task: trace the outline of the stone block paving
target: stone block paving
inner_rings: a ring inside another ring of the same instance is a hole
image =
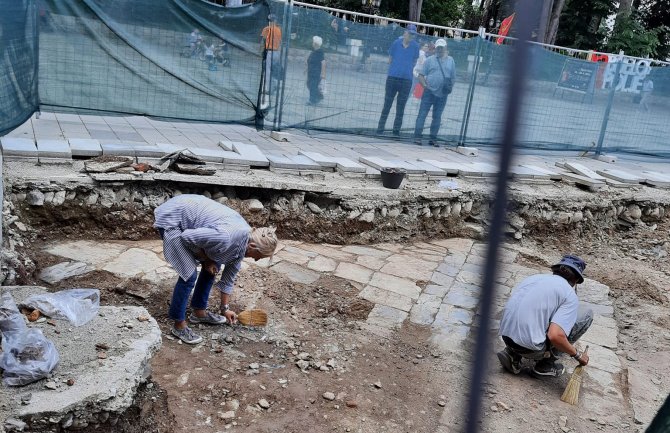
[[[244,261],[243,270],[250,266],[261,266],[283,274],[292,281],[309,285],[317,282],[322,275],[333,275],[349,281],[360,290],[358,296],[375,304],[363,326],[379,336],[388,336],[407,323],[430,327],[432,343],[440,352],[466,354],[478,314],[478,305],[486,246],[467,239],[448,239],[404,245],[341,246],[282,241],[272,261]],[[64,257],[64,261],[40,276],[51,283],[57,279],[94,270],[105,270],[124,278],[138,277],[156,282],[176,279],[176,275],[164,259],[160,241],[98,243],[89,241],[74,241],[49,246],[46,251],[56,256]],[[593,325],[579,343],[590,346],[591,362],[586,370],[589,386],[584,398],[588,406],[588,399],[600,399],[599,408],[604,398],[608,404],[604,406],[615,408],[625,403],[619,378],[622,373],[622,365],[615,351],[618,347],[618,331],[608,287],[588,278],[578,291],[582,304],[593,308],[595,316]],[[514,286],[522,279],[539,271],[514,263],[518,254],[511,246],[502,250],[500,257],[502,264],[496,288],[495,304],[491,316],[490,332],[497,332],[503,308]],[[499,341],[492,351],[492,355],[502,346]],[[426,258],[420,258],[416,251],[421,251]]]

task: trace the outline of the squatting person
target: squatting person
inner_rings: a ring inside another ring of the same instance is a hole
[[[509,372],[517,375],[521,370],[521,359],[526,358],[536,361],[531,373],[536,377],[553,377],[561,375],[564,371],[564,366],[556,361],[558,352],[566,353],[582,365],[588,365],[589,355],[581,352],[574,347],[574,343],[587,331],[593,320],[592,310],[579,305],[579,300],[576,294],[576,285],[583,283],[584,279],[582,274],[586,266],[585,262],[577,256],[565,255],[560,262],[551,267],[553,274],[542,274],[530,276],[519,283],[514,289],[504,309],[499,333],[505,344],[505,349],[497,353],[501,365]]]
[[[203,338],[196,334],[187,326],[186,311],[189,296],[193,290],[191,302],[192,312],[189,318],[190,323],[201,323],[217,325],[228,322],[232,324],[237,320],[236,313],[229,308],[229,301],[234,282],[244,257],[250,257],[256,260],[272,256],[278,243],[273,228],[251,228],[238,212],[205,196],[184,194],[170,199],[155,209],[155,220],[154,227],[158,230],[163,241],[163,250],[165,258],[175,269],[179,277],[174,289],[169,308],[169,318],[175,321],[171,333],[187,344],[198,344]],[[220,280],[216,285],[221,294],[220,315],[207,310],[209,296],[215,277],[222,266],[224,267]],[[199,276],[197,270],[198,262],[202,265]]]

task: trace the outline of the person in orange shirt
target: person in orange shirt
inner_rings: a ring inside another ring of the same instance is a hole
[[[281,43],[282,35],[281,29],[276,22],[276,15],[271,14],[267,17],[269,22],[267,26],[263,28],[261,35],[261,49],[263,53],[265,61],[265,81],[264,92],[269,95],[271,87],[270,84],[273,80],[278,80],[277,74],[280,68],[280,57],[279,52]],[[273,78],[273,71],[275,76]]]

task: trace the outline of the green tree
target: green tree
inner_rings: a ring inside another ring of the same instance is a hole
[[[607,42],[607,50],[611,52],[617,52],[622,50],[628,55],[643,57],[657,57],[657,48],[660,46],[659,35],[662,29],[658,28],[649,30],[645,28],[643,23],[638,14],[633,13],[628,16],[623,17],[619,16],[610,37]]]
[[[602,48],[608,33],[605,21],[607,17],[615,12],[615,0],[567,0],[566,4],[562,13],[558,32],[556,40],[556,45],[567,46],[573,48],[589,50],[597,50]]]
[[[645,0],[639,5],[638,10],[641,19],[647,29],[660,29],[658,34],[659,44],[656,49],[658,57],[662,59],[668,59],[670,56],[670,0]]]
[[[421,22],[438,25],[447,26],[458,26],[458,22],[460,19],[464,19],[464,9],[469,0],[424,0],[421,12]]]

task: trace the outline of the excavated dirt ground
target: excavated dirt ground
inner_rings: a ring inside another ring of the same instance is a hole
[[[100,271],[62,281],[51,289],[71,287],[98,287],[101,291],[103,304],[145,305],[160,324],[165,336],[163,347],[153,361],[153,377],[148,387],[144,387],[122,423],[108,430],[119,432],[241,431],[250,432],[315,432],[338,431],[371,432],[436,432],[444,410],[439,401],[449,401],[448,407],[459,408],[468,384],[462,360],[448,359],[427,344],[429,329],[407,324],[389,338],[376,337],[360,327],[358,320],[366,317],[372,305],[356,297],[358,290],[347,281],[326,275],[312,285],[297,284],[270,270],[253,267],[240,275],[234,308],[241,309],[250,304],[266,309],[272,320],[267,328],[258,330],[239,327],[199,327],[206,342],[195,347],[178,343],[170,337],[166,312],[172,285],[155,286],[142,280],[125,280]],[[545,271],[547,263],[537,257],[557,256],[569,250],[585,258],[589,277],[610,286],[615,303],[615,317],[620,328],[618,354],[630,361],[638,371],[662,381],[670,377],[670,326],[667,282],[669,273],[667,232],[670,226],[667,221],[657,226],[642,226],[629,230],[586,235],[577,233],[545,234],[538,238],[522,240],[526,251],[518,259],[519,264]],[[531,378],[504,376],[502,384],[488,384],[483,430],[500,432],[523,424],[531,432],[540,427],[532,412],[541,413],[544,419],[556,419],[567,414],[564,407],[549,403],[559,397],[568,377],[541,383]],[[603,425],[588,417],[588,407],[577,413],[580,419],[569,419],[570,431],[636,431],[631,407],[622,407],[618,423]],[[23,250],[40,269],[63,260],[41,252],[44,240],[80,239],[74,234],[37,233],[36,240]],[[324,363],[334,358],[336,369],[301,371],[294,362],[303,353]],[[456,432],[462,417],[458,410],[445,415]],[[492,408],[501,401],[510,411],[505,417]],[[234,409],[235,420],[225,420],[221,416]],[[336,395],[334,402],[322,398],[325,391]],[[262,398],[270,404],[266,410],[257,405]],[[622,374],[620,386],[626,393],[626,377]],[[499,367],[492,356],[491,367],[498,373]],[[211,304],[218,305],[215,292]],[[26,275],[27,283],[35,277]],[[140,298],[128,292],[143,294]]]

